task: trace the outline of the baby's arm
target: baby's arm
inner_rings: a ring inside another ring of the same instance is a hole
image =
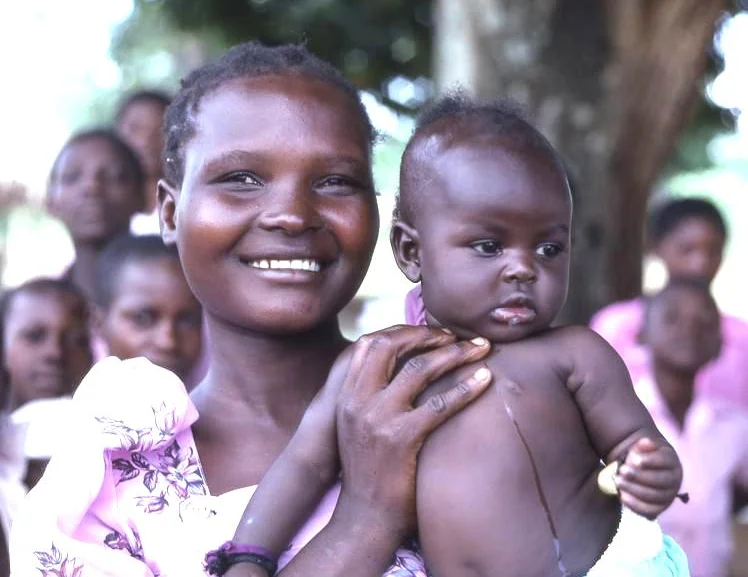
[[[636,396],[626,367],[614,350],[599,336],[585,327],[569,327],[558,332],[572,355],[571,373],[567,383],[579,407],[591,440],[605,463],[620,462],[616,482],[621,502],[634,511],[648,518],[654,518],[670,505],[676,496],[682,480],[682,469],[676,453],[660,433],[648,412]]]
[[[305,413],[296,432],[285,449],[268,470],[249,502],[234,535],[234,542],[259,546],[269,550],[277,557],[286,547],[294,535],[311,515],[325,493],[337,478],[339,467],[335,416],[336,400],[350,361],[350,356],[347,351],[339,356],[324,387],[318,393]]]

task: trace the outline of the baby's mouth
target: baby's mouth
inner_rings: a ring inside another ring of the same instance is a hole
[[[493,318],[499,322],[511,325],[517,325],[530,323],[534,321],[537,315],[534,303],[530,298],[523,296],[518,296],[506,300],[500,305],[492,311]]]

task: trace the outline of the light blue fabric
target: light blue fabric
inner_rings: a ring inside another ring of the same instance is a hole
[[[659,554],[654,558],[629,567],[621,567],[619,572],[611,573],[610,577],[690,577],[690,574],[686,555],[680,547],[671,537],[663,535],[663,547]]]

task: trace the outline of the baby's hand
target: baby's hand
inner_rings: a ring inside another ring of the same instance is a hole
[[[654,519],[672,503],[678,492],[682,479],[682,469],[678,456],[672,447],[663,441],[641,438],[630,449],[616,476],[616,483],[622,503],[633,511],[650,519]]]

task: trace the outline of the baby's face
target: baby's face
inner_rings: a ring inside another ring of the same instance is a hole
[[[446,326],[461,336],[481,335],[494,342],[506,342],[518,340],[548,327],[564,303],[568,285],[571,217],[571,203],[566,178],[545,155],[528,151],[514,152],[496,142],[477,145],[458,144],[438,154],[431,165],[435,174],[419,193],[419,208],[415,223],[420,241],[420,271],[424,302],[432,322]]]

